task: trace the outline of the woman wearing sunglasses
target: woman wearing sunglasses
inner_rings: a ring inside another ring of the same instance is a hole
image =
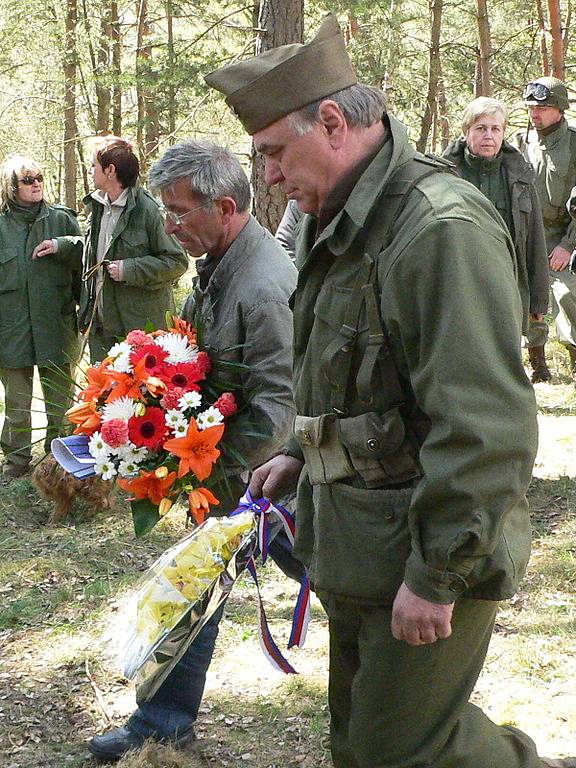
[[[34,367],[38,367],[48,424],[43,448],[49,452],[51,439],[58,434],[64,411],[68,408],[71,386],[71,368],[77,353],[77,322],[76,311],[81,275],[81,258],[76,253],[61,257],[57,253],[37,258],[36,247],[44,240],[80,233],[75,213],[64,206],[48,204],[44,198],[44,176],[36,161],[21,155],[10,155],[0,167],[0,379],[4,387],[5,416],[0,441],[3,453],[2,478],[6,480],[26,474],[31,460],[31,445],[35,442],[31,426],[32,394]]]

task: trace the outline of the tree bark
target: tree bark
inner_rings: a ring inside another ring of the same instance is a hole
[[[64,90],[64,132],[63,139],[64,147],[63,151],[64,169],[64,202],[68,206],[76,210],[76,175],[77,171],[76,154],[77,131],[76,124],[76,89],[77,67],[76,33],[77,17],[77,0],[67,0],[66,7],[65,32],[63,58]]]
[[[442,22],[443,0],[429,0],[430,22],[430,41],[429,52],[428,85],[426,103],[421,123],[420,135],[415,146],[420,153],[425,151],[428,138],[433,122],[436,109],[437,90],[441,70],[440,51],[440,42]]]
[[[254,25],[258,32],[256,43],[256,55],[280,45],[302,42],[303,34],[304,0],[262,0],[254,4]],[[278,187],[268,188],[264,180],[264,161],[252,150],[252,167],[251,178],[254,195],[253,205],[254,213],[260,223],[274,233],[277,228],[286,205],[285,195]]]
[[[552,75],[564,81],[565,71],[565,64],[560,5],[560,0],[548,0],[548,8],[550,25],[552,64]]]
[[[96,88],[97,104],[97,118],[96,129],[97,133],[102,134],[108,133],[110,124],[111,90],[106,80],[110,61],[110,51],[112,35],[111,14],[110,4],[107,1],[102,11],[100,30],[97,53]]]
[[[479,43],[479,57],[480,93],[476,95],[487,96],[492,96],[491,75],[490,71],[492,50],[490,24],[487,5],[487,0],[476,0],[478,33]]]
[[[550,67],[546,37],[546,27],[544,13],[541,0],[535,0],[538,20],[538,24],[540,32],[540,54],[542,75],[550,76]]]
[[[165,8],[167,24],[167,42],[168,64],[170,74],[168,88],[168,123],[169,145],[174,144],[175,138],[177,105],[176,104],[176,95],[174,85],[174,64],[175,58],[174,47],[173,24],[173,5],[172,0],[166,0],[165,4]]]
[[[117,0],[110,0],[110,27],[112,46],[112,73],[113,77],[112,100],[112,131],[114,135],[120,136],[122,132],[122,98],[121,75],[122,40],[121,35]]]
[[[158,115],[152,85],[152,50],[148,40],[151,30],[148,8],[148,0],[137,0],[137,39],[136,62],[137,124],[137,143],[140,155],[141,173],[145,174],[151,158],[157,149],[159,136],[158,123]]]

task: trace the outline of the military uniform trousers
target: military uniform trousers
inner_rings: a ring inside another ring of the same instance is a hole
[[[7,463],[19,468],[24,468],[30,463],[32,443],[37,442],[32,435],[31,410],[39,410],[39,406],[33,406],[33,386],[34,366],[20,368],[0,368],[0,376],[5,392],[5,417],[0,442]],[[38,369],[44,400],[44,404],[47,420],[47,427],[44,445],[45,452],[50,452],[51,440],[60,434],[65,411],[70,406],[73,384],[71,367],[66,365],[59,367],[42,366]]]
[[[363,604],[327,593],[318,593],[329,618],[330,632],[330,668],[329,691],[332,755],[335,768],[542,768],[531,738],[514,728],[497,726],[479,708],[468,702],[484,662],[498,606],[496,602],[459,598],[454,609],[451,637],[429,645],[414,647],[394,639],[390,631],[392,606]]]
[[[559,272],[549,271],[552,314],[555,320],[558,338],[563,345],[576,345],[576,275],[566,268],[565,270]],[[527,337],[526,347],[542,346],[546,343],[548,336],[548,326],[545,320],[541,321],[531,320]]]

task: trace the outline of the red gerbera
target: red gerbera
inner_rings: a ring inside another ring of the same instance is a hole
[[[166,351],[156,344],[147,344],[136,349],[130,354],[130,361],[135,369],[138,367],[143,368],[148,375],[158,376],[159,373],[168,354]]]
[[[171,364],[164,365],[161,373],[159,374],[161,379],[165,382],[169,389],[178,388],[186,392],[194,390],[199,391],[199,387],[196,383],[204,378],[204,374],[201,366],[197,365],[196,360],[186,363]]]
[[[168,428],[166,424],[163,409],[156,407],[148,407],[143,416],[132,416],[128,422],[128,427],[130,440],[138,447],[144,446],[152,450],[156,450],[160,448],[168,432]]]

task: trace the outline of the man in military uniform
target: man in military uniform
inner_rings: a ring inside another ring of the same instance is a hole
[[[572,375],[576,384],[576,277],[569,270],[570,257],[576,246],[576,224],[571,219],[566,207],[572,189],[576,183],[576,129],[568,125],[563,112],[570,107],[566,87],[562,81],[553,77],[543,77],[528,83],[524,91],[524,102],[528,107],[531,122],[535,131],[530,134],[524,151],[536,174],[536,186],[541,204],[549,259],[552,302],[558,336],[569,352]],[[544,322],[532,324],[529,340],[533,355],[539,356],[539,363],[545,375],[547,369],[544,352],[548,329]]]
[[[331,743],[336,768],[375,768],[424,765],[436,768],[539,768],[543,765],[576,766],[576,761],[543,761],[530,738],[514,728],[497,726],[467,700],[483,664],[499,600],[512,595],[525,568],[530,546],[530,524],[525,496],[536,450],[536,408],[533,392],[522,366],[520,344],[522,309],[515,281],[513,246],[491,203],[471,185],[447,172],[446,166],[415,153],[401,124],[386,113],[381,93],[357,83],[336,19],[329,15],[310,44],[284,46],[209,74],[206,82],[222,91],[265,158],[267,184],[279,184],[306,214],[297,243],[298,285],[293,299],[295,436],[280,454],[253,474],[250,491],[275,498],[280,487],[298,481],[297,554],[310,568],[311,578],[329,616]]]

